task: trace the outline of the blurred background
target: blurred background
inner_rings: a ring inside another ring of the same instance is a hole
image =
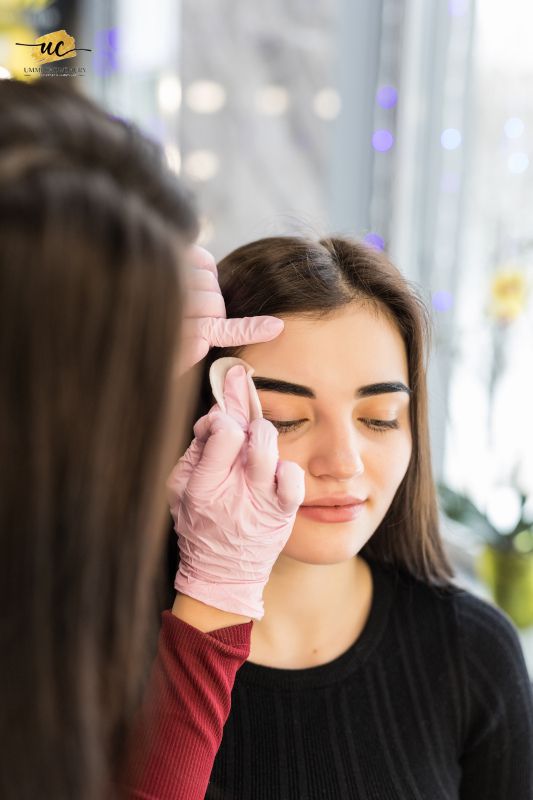
[[[297,232],[315,235],[334,232],[356,235],[386,252],[423,295],[432,310],[435,334],[429,376],[434,469],[439,488],[446,543],[460,583],[501,606],[518,625],[533,677],[533,302],[530,289],[533,276],[533,92],[533,49],[530,42],[533,7],[521,0],[272,0],[161,0],[151,5],[135,0],[0,0],[0,77],[38,80],[40,74],[53,74],[98,100],[114,115],[131,119],[164,147],[170,168],[195,190],[203,216],[200,242],[219,258],[236,246],[266,235]],[[37,38],[62,29],[74,36],[79,49],[74,57],[35,67],[31,44]]]

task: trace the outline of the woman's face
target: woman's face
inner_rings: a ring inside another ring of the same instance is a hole
[[[305,563],[330,564],[346,560],[358,553],[379,526],[408,468],[412,446],[409,410],[409,396],[408,369],[404,343],[396,327],[383,315],[357,304],[351,304],[326,320],[313,321],[300,317],[284,317],[284,331],[274,340],[244,347],[239,356],[252,366],[264,416],[278,428],[279,459],[294,461],[305,470],[305,505],[333,495],[349,495],[364,501],[353,518],[346,521],[326,521],[317,518],[322,512],[299,509],[292,533],[283,551],[284,555]],[[291,384],[261,388],[264,378]]]

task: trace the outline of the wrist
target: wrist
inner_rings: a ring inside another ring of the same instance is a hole
[[[252,619],[251,617],[222,610],[209,605],[197,599],[178,592],[174,601],[172,609],[173,615],[203,632],[208,632],[231,626],[245,623],[249,623]]]

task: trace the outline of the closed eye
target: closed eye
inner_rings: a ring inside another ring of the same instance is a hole
[[[269,419],[270,422],[282,433],[288,432],[297,429],[305,420],[284,421],[280,421]]]
[[[398,420],[383,420],[365,419],[361,419],[362,422],[367,425],[370,429],[382,432],[393,429],[398,429],[399,427]]]
[[[382,433],[390,430],[399,428],[398,420],[381,420],[365,418],[360,418],[360,421],[364,424],[371,430]],[[295,430],[308,420],[307,419],[288,421],[281,421],[270,419],[269,421],[278,429],[281,434]]]

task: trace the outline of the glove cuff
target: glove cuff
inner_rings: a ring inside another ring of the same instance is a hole
[[[261,620],[264,615],[264,607],[262,597],[264,586],[263,582],[245,583],[215,583],[201,580],[184,574],[178,569],[173,587],[178,591],[217,609],[249,617],[256,620]]]

